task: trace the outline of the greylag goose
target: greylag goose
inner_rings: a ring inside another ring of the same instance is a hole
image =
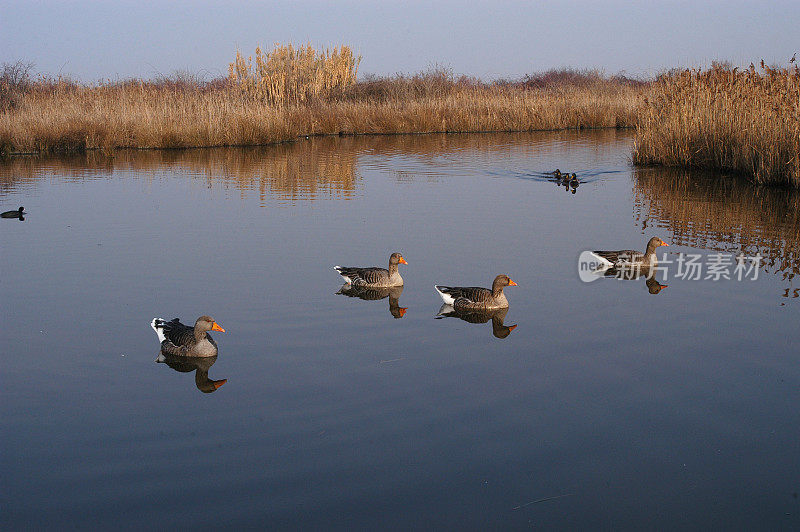
[[[469,323],[485,323],[490,320],[492,321],[492,333],[496,338],[503,339],[507,337],[518,325],[504,326],[504,320],[509,308],[502,308],[491,310],[478,309],[466,310],[457,310],[453,307],[445,303],[440,309],[435,319],[441,319],[445,317],[452,317],[460,319]]]
[[[508,286],[514,286],[518,285],[506,275],[501,274],[494,279],[491,289],[479,287],[452,287],[439,285],[435,285],[435,288],[442,298],[445,303],[452,306],[455,310],[470,309],[491,309],[504,308],[508,307],[508,302],[502,290]]]
[[[646,267],[657,265],[656,248],[660,246],[669,246],[658,237],[653,237],[649,241],[644,253],[632,250],[608,251],[595,251],[591,252],[592,256],[600,263],[602,268]]]
[[[345,283],[335,294],[358,298],[367,301],[380,300],[389,297],[389,310],[391,315],[396,319],[402,318],[406,312],[407,308],[399,306],[399,298],[403,291],[403,286],[387,288],[372,288],[361,286],[355,286]]]
[[[22,219],[24,214],[26,214],[24,211],[24,207],[20,207],[16,210],[7,211],[0,213],[0,217],[5,218],[18,218]]]
[[[207,332],[212,330],[222,332],[226,331],[218,325],[213,318],[204,315],[198,318],[193,327],[182,324],[177,317],[169,322],[157,317],[152,320],[151,325],[158,337],[161,344],[161,353],[165,355],[188,357],[209,357],[218,355],[217,344]]]
[[[217,361],[217,356],[205,357],[197,357],[189,358],[181,356],[176,356],[160,354],[156,360],[157,363],[164,363],[175,371],[183,373],[195,371],[195,385],[202,393],[213,393],[228,381],[226,379],[214,380],[209,378],[208,373],[209,369]]]
[[[365,267],[367,268],[334,266],[334,270],[338,272],[347,284],[351,284],[357,286],[379,288],[385,288],[403,285],[403,280],[399,273],[398,268],[398,264],[408,264],[400,253],[395,252],[390,255],[389,260],[389,266],[388,270],[383,268],[375,267]]]

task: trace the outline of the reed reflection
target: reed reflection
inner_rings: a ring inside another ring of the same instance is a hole
[[[13,158],[0,164],[0,196],[19,189],[30,188],[45,179],[58,178],[67,181],[81,181],[89,179],[109,179],[120,175],[152,181],[166,173],[186,176],[204,187],[222,186],[235,188],[244,192],[255,191],[262,203],[268,199],[290,202],[328,197],[332,198],[349,199],[354,196],[358,179],[356,170],[357,152],[351,149],[338,149],[330,139],[251,148],[218,148],[187,150],[117,151],[113,157],[97,152],[61,157],[27,157]]]
[[[508,312],[508,307],[492,310],[459,310],[448,304],[443,304],[435,318],[436,319],[441,319],[449,317],[456,318],[469,323],[478,324],[482,324],[491,320],[492,326],[492,333],[496,338],[503,339],[509,336],[510,334],[517,326],[516,324],[508,326],[504,325],[504,320]]]
[[[222,186],[235,188],[243,192],[256,191],[262,202],[272,198],[289,202],[327,198],[348,199],[357,196],[360,180],[358,163],[372,156],[370,162],[382,167],[380,159],[399,155],[415,157],[430,167],[428,172],[396,170],[394,175],[401,181],[420,179],[437,180],[441,173],[461,166],[453,163],[468,157],[476,161],[495,161],[499,157],[516,157],[527,160],[556,156],[564,151],[564,143],[576,140],[590,141],[596,150],[614,150],[627,149],[629,134],[612,129],[579,133],[514,133],[470,135],[438,134],[420,135],[336,137],[315,137],[299,139],[295,142],[257,147],[240,148],[234,147],[176,150],[115,150],[112,156],[100,151],[64,156],[13,157],[0,162],[0,196],[35,186],[48,178],[78,182],[90,179],[108,179],[129,173],[132,178],[153,180],[165,174],[185,175],[205,187]]]
[[[181,373],[195,372],[195,385],[202,393],[213,393],[228,381],[227,379],[215,380],[210,379],[208,374],[210,367],[217,361],[217,356],[207,357],[183,357],[160,354],[156,360],[157,363],[163,363],[174,370]]]
[[[402,318],[406,314],[407,307],[399,307],[399,298],[403,291],[403,286],[388,288],[369,288],[361,286],[356,286],[346,283],[335,294],[356,298],[367,301],[375,301],[389,298],[389,311],[393,318],[398,319]]]
[[[671,232],[669,243],[724,253],[749,256],[762,255],[761,265],[762,271],[776,275],[787,285],[782,288],[782,297],[792,299],[797,291],[794,279],[800,272],[800,193],[794,190],[752,185],[742,179],[674,169],[656,168],[639,168],[634,170],[634,215],[644,232],[655,226],[664,228]]]

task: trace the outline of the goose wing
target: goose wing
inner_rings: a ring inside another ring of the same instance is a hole
[[[613,265],[623,265],[643,262],[644,257],[644,253],[632,250],[621,250],[619,251],[593,251],[592,253],[611,263]]]
[[[480,287],[453,287],[438,285],[434,288],[439,292],[445,303],[447,303],[457,308],[465,304],[483,304],[492,301],[492,292],[488,289]]]
[[[333,268],[344,278],[346,282],[350,283],[356,286],[368,284],[371,285],[388,283],[389,273],[387,269],[375,267],[367,268],[348,267],[336,266]]]
[[[181,324],[178,318],[174,318],[173,320],[163,323],[162,328],[164,334],[165,340],[178,347],[187,346],[192,346],[195,342],[194,331],[194,327]]]

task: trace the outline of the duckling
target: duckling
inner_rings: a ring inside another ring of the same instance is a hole
[[[569,178],[569,184],[573,187],[575,187],[579,186],[580,182],[576,174],[572,172],[570,180]]]
[[[553,175],[556,180],[560,180],[562,178],[562,174],[560,170],[561,169],[556,169],[554,173],[553,171]]]

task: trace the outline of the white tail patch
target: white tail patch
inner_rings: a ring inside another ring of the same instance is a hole
[[[435,285],[434,287],[438,293],[439,293],[443,300],[445,304],[451,305],[453,304],[455,300],[451,295],[446,293],[441,290],[439,285]]]
[[[156,333],[158,337],[160,343],[165,340],[165,336],[162,327],[157,326],[157,324],[162,323],[166,321],[161,318],[154,318],[151,323],[151,326]]]
[[[602,265],[608,267],[613,266],[613,263],[607,259],[603,257],[592,252],[588,253],[594,261],[595,260]]]
[[[341,273],[342,267],[338,265],[333,267],[333,269],[339,273],[342,278],[347,284],[351,284],[352,283],[352,279],[348,277]]]

